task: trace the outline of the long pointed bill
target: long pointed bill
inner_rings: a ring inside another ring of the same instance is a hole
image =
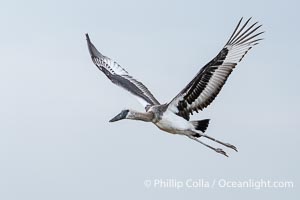
[[[123,111],[110,120],[109,122],[113,122],[121,120],[126,118],[126,117],[128,113],[128,111],[126,110],[124,111]]]

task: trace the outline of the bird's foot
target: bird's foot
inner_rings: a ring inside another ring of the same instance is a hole
[[[233,145],[228,143],[225,143],[225,146],[234,150],[237,152],[238,152],[237,148]]]
[[[227,157],[228,157],[228,156],[225,151],[224,151],[220,148],[216,148],[215,150],[216,152],[221,154]]]

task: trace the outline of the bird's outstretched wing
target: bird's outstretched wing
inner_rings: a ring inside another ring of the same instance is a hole
[[[201,110],[208,106],[215,98],[218,94],[225,83],[230,74],[237,64],[237,63],[241,61],[245,55],[252,47],[256,45],[261,38],[256,37],[264,32],[260,32],[256,31],[262,26],[257,24],[258,22],[248,25],[250,18],[242,25],[241,24],[243,17],[239,22],[233,33],[230,38],[226,44],[216,57],[203,67],[186,87],[169,103],[169,109],[178,115],[188,120],[191,114],[195,111]]]
[[[99,69],[101,71],[115,84],[123,88],[128,91],[135,96],[138,100],[145,108],[146,109],[150,106],[154,105],[158,105],[160,104],[146,87],[140,82],[135,79],[124,69],[116,62],[100,53],[91,42],[88,34],[86,34],[86,36],[88,47],[92,60],[94,63]]]

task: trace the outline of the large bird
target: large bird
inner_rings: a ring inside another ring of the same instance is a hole
[[[263,33],[258,31],[261,26],[257,22],[250,25],[250,17],[242,26],[242,17],[239,22],[228,41],[218,55],[203,67],[181,92],[168,103],[162,104],[155,98],[145,85],[133,77],[123,68],[116,62],[100,53],[91,42],[88,34],[86,34],[87,43],[90,55],[92,60],[99,70],[103,72],[113,83],[128,91],[137,98],[147,112],[139,112],[129,109],[123,110],[109,121],[112,122],[125,119],[139,120],[153,123],[160,129],[170,133],[183,135],[188,137],[223,155],[227,156],[226,152],[219,148],[212,147],[198,139],[204,137],[232,149],[237,150],[235,146],[228,143],[225,143],[205,134],[204,135],[209,123],[209,119],[194,121],[189,121],[190,115],[195,111],[202,110],[208,106],[215,98],[218,94],[236,65],[242,60],[246,53],[262,39],[257,37]]]

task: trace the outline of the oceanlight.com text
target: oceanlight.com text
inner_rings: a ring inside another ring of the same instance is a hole
[[[191,188],[207,189],[216,188],[239,189],[254,189],[258,190],[263,189],[289,189],[294,188],[294,182],[289,180],[276,180],[258,179],[236,180],[231,180],[222,178],[218,179],[209,180],[203,179],[193,179],[189,178],[184,180],[176,179],[148,179],[144,180],[144,185],[146,188],[163,189],[175,189]]]

